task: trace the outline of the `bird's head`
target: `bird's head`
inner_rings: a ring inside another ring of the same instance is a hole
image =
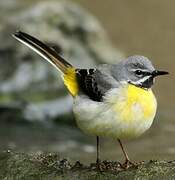
[[[147,89],[151,88],[154,82],[155,77],[168,74],[168,72],[164,71],[156,70],[149,59],[143,56],[136,55],[134,56],[128,57],[128,58],[120,63],[119,64],[119,68],[118,70],[119,74],[117,75],[120,79],[117,80],[120,81],[124,81],[134,85],[140,87]]]

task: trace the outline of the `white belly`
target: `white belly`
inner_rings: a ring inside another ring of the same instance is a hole
[[[120,108],[117,111],[116,107],[116,103],[112,103],[117,97],[118,104],[122,104],[126,99],[127,97],[118,98],[119,93],[118,95],[117,93],[115,98],[114,94],[116,94],[114,92],[112,101],[96,102],[89,100],[86,96],[82,97],[84,96],[79,97],[79,96],[75,97],[74,101],[73,112],[74,112],[77,124],[82,131],[88,134],[99,136],[115,138],[127,139],[132,138],[139,136],[143,133],[148,129],[149,129],[153,121],[156,111],[156,101],[154,98],[153,102],[155,105],[155,109],[153,109],[154,112],[149,117],[145,117],[142,108],[142,107],[138,105],[140,104],[134,103],[130,109],[132,108],[132,118],[127,119],[127,120],[123,118]]]

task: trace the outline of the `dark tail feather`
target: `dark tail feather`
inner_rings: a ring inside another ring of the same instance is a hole
[[[55,67],[60,70],[64,73],[66,72],[67,68],[74,67],[69,63],[63,58],[59,55],[58,54],[55,50],[49,47],[45,44],[39,40],[32,36],[26,33],[19,31],[17,31],[17,32],[13,34],[13,37],[21,42],[33,50],[49,62]]]

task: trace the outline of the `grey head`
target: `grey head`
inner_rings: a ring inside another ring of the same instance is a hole
[[[167,73],[169,72],[156,70],[149,59],[143,56],[137,55],[133,56],[131,56],[115,65],[112,65],[111,68],[111,75],[119,82],[126,82],[132,84],[136,86],[141,87],[146,89],[151,88],[154,82],[154,78],[160,75],[162,75],[169,74]]]

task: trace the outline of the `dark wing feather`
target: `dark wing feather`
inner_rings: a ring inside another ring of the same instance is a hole
[[[103,81],[100,71],[99,71],[96,69],[77,69],[76,71],[77,75],[77,79],[78,79],[79,86],[82,92],[86,94],[89,98],[95,101],[101,102],[103,99],[103,95],[104,97],[105,93],[110,87],[107,82]]]

